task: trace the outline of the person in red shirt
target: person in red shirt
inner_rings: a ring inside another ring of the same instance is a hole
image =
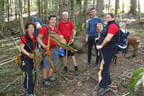
[[[111,85],[110,72],[109,67],[110,69],[110,65],[112,58],[113,57],[114,57],[117,52],[117,44],[119,41],[119,28],[115,21],[114,15],[112,13],[108,13],[106,16],[106,21],[107,25],[106,26],[106,30],[105,34],[102,34],[105,36],[101,36],[104,38],[101,44],[97,45],[96,46],[96,47],[100,52],[102,56],[102,59],[101,64],[103,65],[103,69],[101,73],[101,75],[102,79],[99,82],[101,83],[99,84],[100,90],[98,92],[98,96],[102,96],[103,94],[109,90],[109,86]]]
[[[76,33],[74,26],[74,25],[71,20],[69,20],[68,16],[68,12],[63,12],[62,15],[62,21],[59,22],[58,27],[59,32],[60,31],[64,38],[67,42],[68,46],[70,43],[71,47],[73,44],[72,44],[74,40]],[[68,51],[68,56],[72,56],[72,58],[75,68],[75,75],[78,75],[79,73],[77,63],[75,58],[74,53],[73,53],[70,51]],[[63,73],[67,73],[68,72],[66,56],[64,56],[64,68]],[[65,52],[66,54],[66,49]]]
[[[56,16],[54,15],[50,15],[48,19],[48,28],[45,26],[41,28],[37,38],[38,43],[41,45],[45,52],[48,45],[49,35],[47,33],[49,28],[49,31],[56,33],[59,35],[60,35],[60,32],[59,31],[55,31],[57,30],[55,26],[56,22]],[[43,73],[43,83],[46,87],[50,87],[50,83],[48,82],[54,81],[57,79],[53,77],[52,78],[54,70],[50,67],[50,62],[48,60],[48,55],[45,55],[43,61],[43,67],[42,71]],[[52,40],[50,38],[50,48],[51,58],[55,66],[58,64],[58,60],[59,60],[58,56],[58,52],[56,43]],[[48,68],[49,69],[48,78],[47,76]]]
[[[23,35],[21,37],[20,45],[20,49],[22,53],[21,59],[22,61],[22,69],[25,73],[24,88],[24,92],[29,96],[36,96],[33,94],[34,86],[33,81],[32,70],[34,66],[33,65],[34,52],[36,43],[35,36],[34,37],[35,24],[31,23],[28,23],[26,26],[26,30],[27,32]]]

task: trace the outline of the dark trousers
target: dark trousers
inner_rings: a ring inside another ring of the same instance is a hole
[[[23,66],[23,70],[25,73],[24,86],[24,88],[26,88],[29,94],[33,94],[34,87],[33,80],[32,72],[33,66],[33,60],[31,59],[26,59],[28,60],[24,60],[25,65]]]
[[[96,47],[95,36],[89,36],[88,39],[88,62],[91,63],[91,55],[93,46],[94,44],[96,54],[97,54]]]
[[[102,73],[102,80],[100,81],[100,85],[98,85],[102,88],[107,88],[109,84],[110,86],[111,82],[110,76],[110,72],[109,68],[110,70],[110,65],[112,58],[115,54],[116,52],[116,48],[104,48],[100,51],[102,51],[103,59],[104,59],[104,63]]]

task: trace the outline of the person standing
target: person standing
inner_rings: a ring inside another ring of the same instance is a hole
[[[45,26],[44,26],[41,28],[37,38],[38,43],[41,45],[43,50],[46,51],[47,51],[48,47],[49,36],[48,32],[50,31],[58,34],[59,36],[60,34],[60,32],[59,31],[55,31],[57,30],[55,26],[56,24],[56,15],[50,15],[48,18],[48,23],[47,27]],[[51,87],[50,82],[52,82],[56,80],[57,79],[53,77],[53,75],[54,71],[50,65],[50,62],[48,60],[48,54],[45,54],[43,61],[43,66],[42,70],[43,74],[43,79],[42,83],[47,87]],[[50,55],[55,67],[56,67],[56,64],[57,66],[59,60],[58,56],[58,52],[56,43],[52,40],[50,38],[50,47],[49,45],[50,49],[50,54],[52,55]],[[47,71],[48,73],[48,78],[47,75]]]
[[[102,59],[104,60],[102,74],[101,73],[102,78],[99,85],[100,89],[98,93],[98,96],[102,96],[103,94],[109,90],[109,85],[111,85],[110,72],[110,64],[113,56],[115,56],[118,47],[117,46],[119,39],[119,28],[115,21],[114,15],[112,13],[108,13],[105,18],[106,18],[106,24],[107,22],[106,28],[106,32],[102,34],[104,35],[100,37],[102,37],[101,40],[103,40],[101,44],[100,45],[96,45],[96,48],[101,51],[103,57]]]
[[[33,76],[32,71],[34,67],[33,64],[34,66],[33,62],[34,64],[33,60],[34,56],[34,52],[36,45],[36,40],[34,34],[34,32],[35,28],[36,28],[34,23],[28,23],[26,26],[26,32],[25,34],[21,36],[20,47],[20,49],[22,53],[21,59],[22,61],[22,68],[25,74],[24,85],[24,91],[27,95],[28,96],[37,96],[33,94],[34,89]]]
[[[98,35],[98,32],[96,30],[96,24],[98,23],[102,23],[103,24],[102,20],[101,19],[101,18],[96,16],[96,9],[95,8],[91,8],[90,10],[91,16],[91,18],[88,22],[88,29],[86,33],[86,42],[88,42],[88,58],[87,65],[90,65],[91,63],[91,56],[93,45],[95,46],[96,45],[95,40],[95,39]],[[95,66],[98,66],[98,61],[96,61],[95,64]],[[97,52],[96,53],[97,55]]]
[[[63,12],[62,15],[62,21],[59,22],[58,27],[59,32],[60,31],[64,38],[67,42],[68,45],[72,46],[73,44],[76,33],[74,26],[74,25],[71,20],[69,20],[68,16],[68,12]],[[71,56],[74,64],[75,70],[75,74],[76,76],[79,75],[79,72],[76,60],[74,53],[70,51],[68,51],[68,56]],[[66,56],[64,56],[64,67],[63,72],[66,73],[68,72]],[[66,49],[65,52],[66,54]]]

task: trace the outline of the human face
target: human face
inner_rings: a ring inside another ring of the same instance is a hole
[[[66,21],[68,20],[68,15],[64,14],[62,17],[63,20]]]
[[[96,10],[91,10],[91,16],[94,17],[96,16]]]
[[[100,31],[101,29],[101,25],[99,24],[98,23],[96,27],[98,28],[96,29]]]
[[[49,24],[54,27],[56,23],[56,17],[51,17],[49,21]]]
[[[107,14],[105,18],[107,24],[109,21],[113,21],[115,19],[113,18],[108,14]]]
[[[31,34],[33,34],[35,29],[34,26],[35,25],[30,24],[27,29],[27,31]]]

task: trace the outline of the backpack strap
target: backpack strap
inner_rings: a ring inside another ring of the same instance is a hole
[[[46,27],[47,31],[47,32],[42,41],[44,41],[48,35],[49,33],[49,29],[47,25],[45,24],[44,23],[43,27]]]

